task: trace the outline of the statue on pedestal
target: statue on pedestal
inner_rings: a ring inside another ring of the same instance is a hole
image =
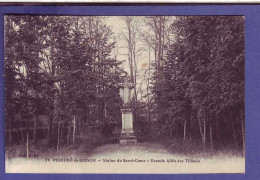
[[[118,85],[120,88],[120,96],[122,99],[124,103],[125,104],[129,104],[131,102],[132,94],[132,90],[135,86],[135,84],[130,82],[128,80],[123,83],[119,83]]]
[[[130,79],[125,79],[127,80],[123,83],[119,83],[118,85],[120,88],[120,97],[122,98],[123,102],[123,107],[121,108],[122,118],[122,126],[121,135],[119,139],[120,144],[136,143],[137,142],[136,138],[134,134],[133,125],[133,108],[131,107],[132,91],[132,90],[135,86],[136,85],[128,80]]]

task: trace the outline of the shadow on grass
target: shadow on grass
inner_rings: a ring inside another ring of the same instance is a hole
[[[243,157],[243,153],[241,149],[237,149],[232,146],[224,146],[220,148],[214,148],[212,149],[208,146],[204,146],[201,141],[197,140],[192,140],[188,139],[184,141],[183,138],[177,138],[175,137],[171,139],[169,138],[165,138],[153,139],[152,141],[153,143],[157,143],[163,145],[168,152],[172,154],[183,156],[186,156],[200,158],[230,158],[237,157],[241,158]]]
[[[96,147],[101,146],[109,142],[108,138],[99,133],[94,133],[96,134],[90,134],[84,137],[77,137],[73,146],[72,144],[69,145],[64,143],[60,147],[58,151],[55,145],[50,147],[47,144],[47,140],[43,140],[39,141],[35,144],[29,143],[29,158],[33,158],[42,159],[48,157],[48,158],[63,157],[68,157],[75,156],[73,157],[85,156],[83,157],[89,156]],[[14,145],[10,147],[6,147],[5,150],[5,157],[9,159],[16,158],[20,158],[27,157],[26,144],[27,143],[23,143],[18,145]]]

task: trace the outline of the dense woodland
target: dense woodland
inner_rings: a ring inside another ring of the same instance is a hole
[[[205,148],[213,150],[231,147],[243,151],[245,144],[245,107],[244,44],[244,18],[239,16],[186,16],[170,17],[164,16],[130,17],[120,17],[126,30],[122,36],[126,46],[126,59],[128,70],[122,68],[122,62],[117,59],[119,55],[117,41],[113,36],[113,30],[106,22],[106,17],[87,16],[15,16],[5,16],[5,142],[7,149],[19,145],[27,147],[27,152],[31,145],[37,145],[47,148],[53,148],[57,151],[63,148],[75,147],[75,142],[79,143],[94,132],[101,133],[99,137],[106,140],[110,137],[114,138],[121,126],[121,117],[120,108],[122,101],[119,96],[118,82],[123,82],[127,75],[136,85],[133,96],[134,118],[135,131],[140,142],[158,139],[181,139],[182,143],[195,142]],[[145,57],[146,63],[145,67],[140,67],[137,60]],[[140,78],[139,69],[144,68],[144,76]],[[142,52],[148,56],[141,56]]]

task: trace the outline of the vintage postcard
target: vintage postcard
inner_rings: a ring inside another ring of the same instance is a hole
[[[119,174],[182,174],[215,173],[245,173],[245,16],[206,15],[176,16],[171,15],[133,16],[44,15],[6,14],[4,18],[4,44],[5,144],[5,173],[48,173]]]

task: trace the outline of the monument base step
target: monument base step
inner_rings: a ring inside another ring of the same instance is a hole
[[[137,138],[134,136],[120,136],[119,139],[119,143],[122,144],[136,144],[137,142]]]

